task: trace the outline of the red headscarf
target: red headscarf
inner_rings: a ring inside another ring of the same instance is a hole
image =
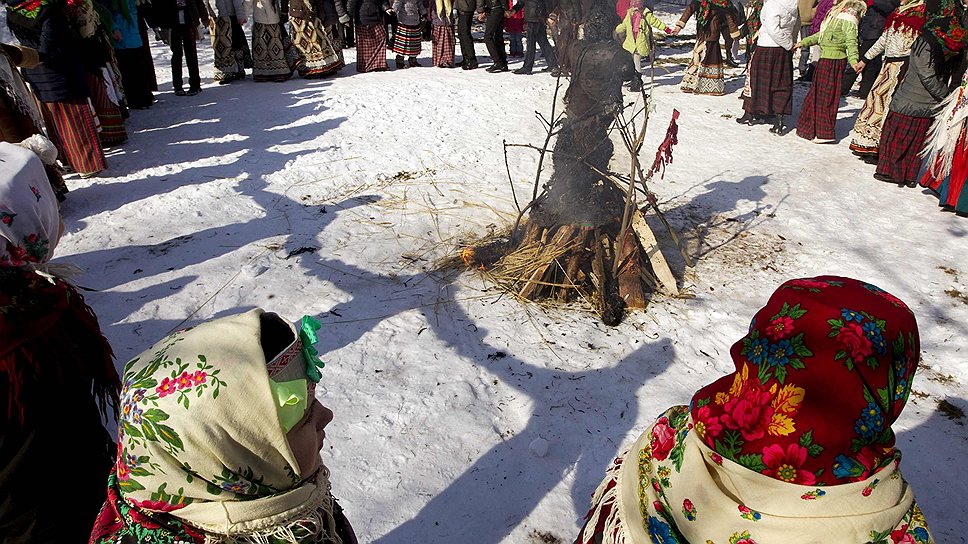
[[[891,427],[907,401],[919,357],[919,339],[915,316],[901,300],[873,285],[848,278],[827,276],[789,281],[780,286],[767,303],[753,318],[748,335],[733,345],[730,352],[737,370],[696,392],[690,410],[699,436],[714,451],[755,471],[780,480],[805,485],[833,485],[862,480],[895,458],[894,437]]]

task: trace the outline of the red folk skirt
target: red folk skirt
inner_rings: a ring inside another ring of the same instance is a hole
[[[386,26],[380,24],[374,25],[356,26],[355,31],[357,58],[357,71],[361,73],[375,71],[384,71],[388,69],[386,58],[387,40]]]
[[[749,66],[750,76],[750,96],[744,100],[744,110],[755,115],[790,115],[792,111],[793,69],[793,53],[781,47],[757,47]]]
[[[455,55],[456,39],[454,27],[452,25],[446,26],[440,26],[434,25],[432,28],[432,60],[433,66],[451,68],[455,66]]]
[[[808,140],[816,138],[831,140],[835,139],[835,125],[840,98],[841,82],[847,63],[847,59],[820,59],[815,70],[812,84],[802,106],[797,126],[797,135]]]
[[[879,152],[876,173],[888,176],[898,183],[914,183],[917,179],[921,163],[920,153],[924,146],[927,133],[933,120],[929,117],[913,117],[890,111],[885,119],[881,134],[879,145]]]
[[[95,127],[94,115],[87,99],[53,102],[41,102],[41,109],[50,132],[51,139],[58,151],[59,158],[70,165],[73,170],[80,174],[93,174],[106,169],[106,162]]]

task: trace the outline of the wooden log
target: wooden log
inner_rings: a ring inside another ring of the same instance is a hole
[[[624,301],[627,308],[634,309],[646,309],[647,303],[641,279],[642,263],[638,245],[634,231],[628,230],[625,234],[625,239],[623,243],[616,242],[616,251],[621,244],[622,254],[619,259],[620,264],[617,277],[619,295]]]
[[[568,301],[570,294],[573,289],[577,289],[581,282],[580,274],[582,262],[586,260],[588,255],[587,248],[588,239],[592,230],[585,228],[581,228],[575,240],[576,246],[575,250],[566,258],[564,266],[563,279],[561,283],[565,283],[576,286],[570,289],[559,289],[557,297],[558,301],[564,303]]]
[[[605,299],[606,284],[604,251],[602,241],[602,236],[600,230],[596,228],[592,243],[593,255],[591,264],[592,266],[592,279],[595,287],[593,304],[600,315],[604,315],[606,306]]]
[[[553,259],[548,263],[539,267],[532,273],[524,287],[519,291],[519,296],[532,300],[538,297],[547,285],[543,284],[551,282],[545,277],[549,272],[554,273],[553,267],[558,266]],[[575,228],[570,225],[562,225],[556,231],[548,245],[556,251],[559,248],[565,247],[571,242],[571,238]]]
[[[537,242],[542,232],[542,228],[538,224],[533,222],[529,222],[525,231],[525,234],[522,240],[522,245],[529,245]]]
[[[676,279],[662,253],[657,240],[641,212],[637,209],[633,216],[631,224],[633,230],[637,236],[641,245],[649,260],[653,273],[659,281],[658,288],[664,293],[671,296],[679,295],[679,291]]]

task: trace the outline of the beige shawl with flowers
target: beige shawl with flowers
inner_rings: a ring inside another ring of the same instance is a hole
[[[609,470],[606,479],[594,495],[592,511],[580,542],[589,542],[596,527],[604,525],[602,544],[686,543],[705,544],[840,544],[906,542],[922,544],[934,542],[914,498],[913,492],[898,470],[899,458],[864,481],[828,487],[810,487],[780,481],[752,471],[711,451],[697,436],[687,406],[678,406],[669,410],[634,443]]]

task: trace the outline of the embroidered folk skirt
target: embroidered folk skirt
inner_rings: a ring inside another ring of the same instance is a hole
[[[254,65],[244,32],[235,17],[218,17],[212,19],[211,37],[214,56],[214,79],[219,82],[244,78],[244,69]]]
[[[817,138],[825,140],[832,140],[836,137],[835,126],[840,97],[841,81],[846,68],[847,59],[820,59],[815,70],[812,84],[802,105],[797,126],[797,135],[805,139],[810,140]]]
[[[455,31],[453,26],[442,26],[434,25],[432,28],[432,61],[434,67],[455,67],[455,56],[456,40]]]
[[[269,24],[253,23],[252,32],[253,77],[254,81],[285,81],[291,76],[298,63],[299,57],[287,32],[282,23]]]
[[[409,57],[415,57],[421,53],[421,30],[419,26],[414,26],[398,24],[393,36],[393,52],[398,55]]]
[[[884,122],[881,135],[876,173],[887,176],[899,183],[915,183],[921,164],[920,153],[924,147],[927,132],[934,118],[929,117],[914,117],[890,111]]]
[[[750,84],[749,95],[744,101],[744,110],[755,115],[790,115],[792,111],[793,69],[793,53],[781,47],[757,47],[750,62],[748,79]]]
[[[386,53],[387,35],[385,26],[381,24],[374,25],[355,25],[357,59],[357,71],[362,73],[366,72],[387,70]]]
[[[703,41],[697,40],[690,62],[686,69],[680,87],[683,92],[699,94],[718,95],[724,94],[724,83],[722,57],[718,41]]]
[[[878,146],[884,121],[894,92],[903,78],[907,68],[907,59],[901,59],[893,60],[889,59],[883,64],[879,74],[859,113],[853,130],[855,134],[849,147],[855,154],[873,156],[878,154]]]
[[[50,138],[57,149],[60,159],[70,165],[75,172],[82,174],[94,174],[106,168],[106,161],[98,138],[93,111],[87,99],[55,102],[41,102],[41,109],[50,133]]]
[[[316,15],[307,18],[292,18],[293,40],[302,58],[302,62],[298,69],[301,77],[308,78],[320,78],[338,71],[345,65],[342,50],[342,40],[334,27],[326,27]]]
[[[86,77],[91,94],[91,102],[100,125],[100,131],[99,136],[101,144],[106,147],[123,143],[127,140],[127,136],[123,117],[119,106],[113,102],[107,88],[103,77],[96,74],[88,73]]]

